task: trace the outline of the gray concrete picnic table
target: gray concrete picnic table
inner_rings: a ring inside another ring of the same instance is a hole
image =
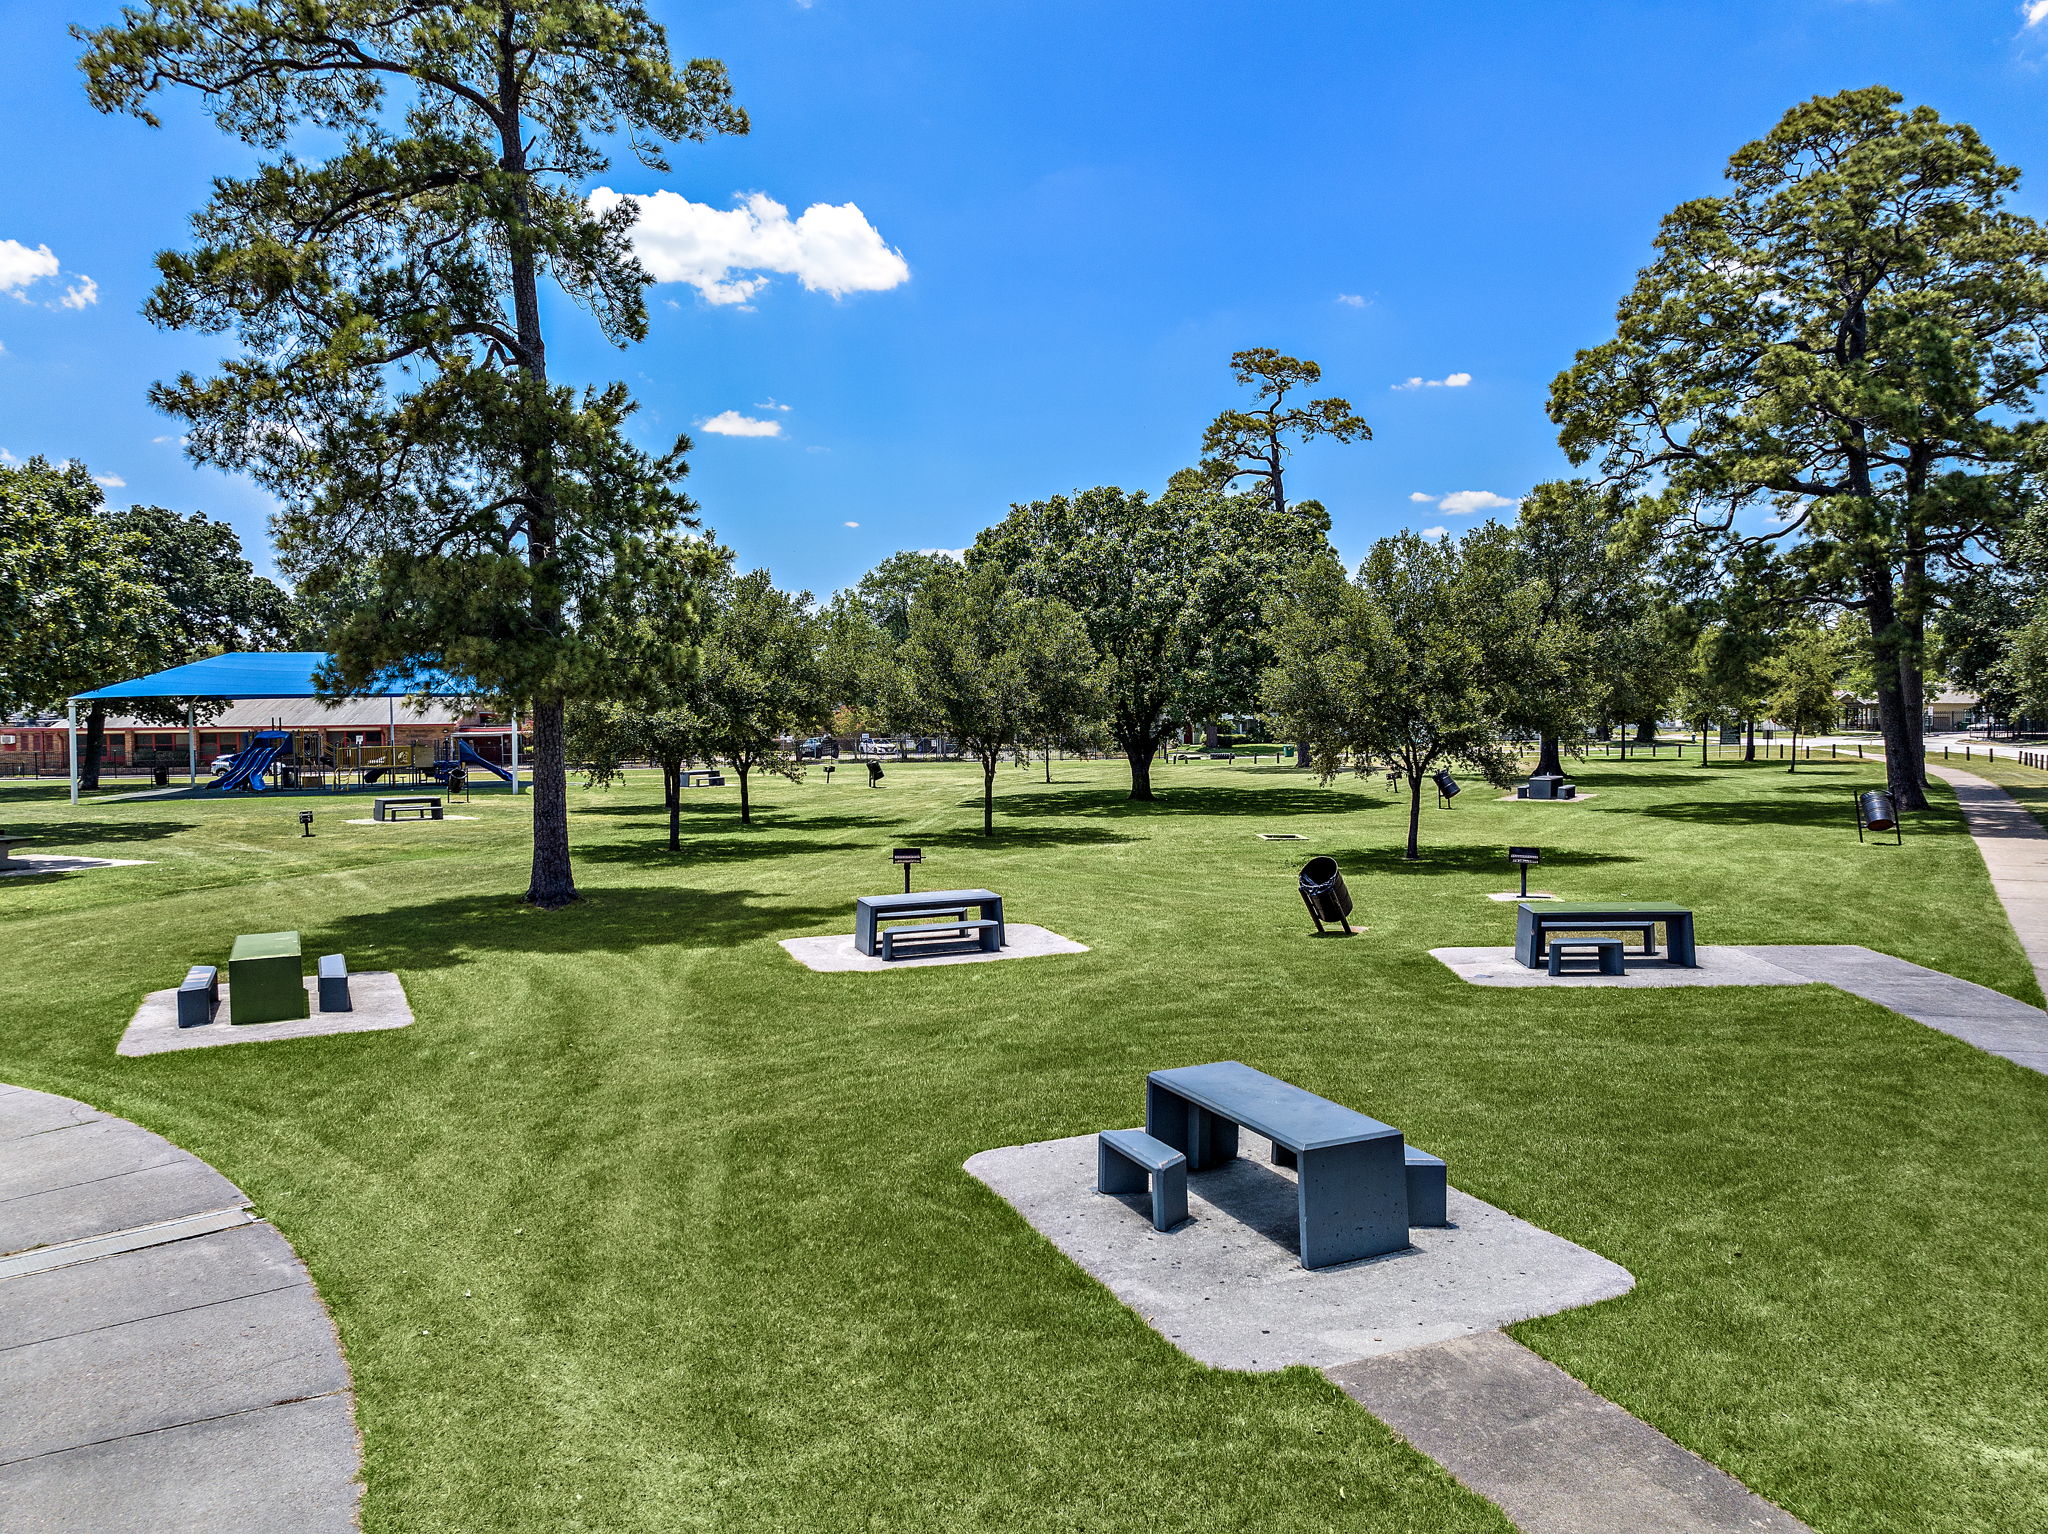
[[[1592,930],[1640,925],[1652,927],[1659,923],[1665,925],[1670,964],[1681,967],[1697,967],[1694,934],[1694,913],[1689,909],[1666,904],[1637,902],[1609,903],[1544,902],[1519,904],[1515,950],[1518,961],[1530,969],[1544,967],[1546,935],[1552,931]]]
[[[883,920],[904,919],[934,910],[974,906],[981,919],[997,922],[997,947],[1006,946],[1002,897],[986,889],[961,890],[931,891],[857,897],[855,944],[859,951],[872,957],[879,954],[878,923]]]
[[[1301,1266],[1312,1269],[1402,1250],[1410,1244],[1404,1137],[1400,1130],[1234,1060],[1150,1072],[1147,1079],[1146,1133],[1185,1154],[1191,1174],[1222,1166],[1236,1158],[1240,1125],[1273,1141],[1276,1161],[1298,1170],[1297,1215]]]

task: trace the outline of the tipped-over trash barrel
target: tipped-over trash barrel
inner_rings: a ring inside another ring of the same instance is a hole
[[[1860,795],[1861,819],[1867,829],[1878,831],[1893,830],[1897,827],[1897,813],[1893,797],[1885,790],[1872,789]]]
[[[1352,898],[1334,858],[1319,855],[1304,865],[1299,874],[1299,890],[1319,933],[1324,931],[1325,923],[1336,923],[1349,935],[1348,916],[1353,908]]]

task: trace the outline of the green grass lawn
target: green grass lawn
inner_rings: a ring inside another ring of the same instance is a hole
[[[685,852],[670,855],[653,783],[572,795],[583,904],[552,916],[523,909],[526,800],[478,795],[470,822],[349,827],[362,800],[66,802],[58,786],[0,786],[0,825],[151,866],[0,884],[0,1079],[77,1096],[165,1133],[238,1181],[305,1256],[342,1330],[366,1439],[370,1531],[974,1530],[1483,1531],[1508,1525],[1313,1373],[1225,1374],[1187,1361],[960,1169],[974,1151],[1137,1122],[1147,1068],[1236,1057],[1392,1122],[1450,1163],[1457,1186],[1624,1263],[1640,1281],[1629,1297],[1517,1328],[1526,1343],[1824,1531],[2035,1531],[2048,1524],[2048,1224],[2038,1174],[2048,1150],[2048,1081],[1869,1004],[1823,988],[1533,992],[1469,988],[1427,956],[1429,947],[1509,942],[1507,842],[1543,846],[1539,886],[1584,899],[1684,899],[1706,943],[1861,942],[2039,1002],[2036,984],[1951,811],[1916,820],[1902,848],[1856,843],[1849,789],[1878,780],[1877,763],[1679,765],[1585,765],[1581,804],[1503,804],[1481,786],[1425,818],[1426,863],[1398,861],[1405,809],[1372,784],[1217,762],[1159,769],[1160,803],[1128,805],[1111,763],[1004,772],[996,838],[979,836],[976,769],[892,765],[885,785],[768,785],[755,830],[735,826],[733,789],[689,794]],[[122,1059],[112,1049],[139,996],[225,954],[235,933],[297,927],[311,951],[402,973],[420,1020],[410,1030]],[[1000,889],[1012,914],[1089,944],[1086,955],[871,975],[812,975],[775,938],[849,931],[852,897],[897,886],[890,845],[921,844],[920,886]],[[1292,885],[1300,861],[1335,853],[1358,900],[1359,938],[1316,941]],[[1259,830],[1304,831],[1307,844],[1261,843]]]

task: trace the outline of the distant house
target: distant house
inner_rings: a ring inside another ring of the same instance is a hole
[[[1968,730],[1981,722],[1981,699],[1976,693],[1945,691],[1926,698],[1923,716],[1923,730],[1942,733]],[[1878,729],[1876,700],[1857,698],[1845,709],[1844,722],[1846,728],[1872,730]]]

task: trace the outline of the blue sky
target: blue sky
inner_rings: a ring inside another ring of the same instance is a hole
[[[1017,502],[1100,482],[1152,488],[1194,457],[1204,422],[1232,399],[1229,353],[1260,344],[1312,358],[1373,425],[1375,441],[1298,454],[1289,491],[1325,501],[1347,558],[1396,528],[1467,527],[1482,493],[1506,502],[1565,469],[1542,409],[1549,378],[1606,327],[1665,210],[1716,188],[1725,158],[1803,97],[1881,81],[1978,128],[2001,158],[2039,175],[2017,205],[2048,217],[2048,22],[2005,0],[1713,0],[1703,3],[1073,3],[1068,0],[745,0],[694,6],[651,0],[678,54],[724,58],[755,131],[680,152],[666,177],[621,163],[603,183],[626,195],[661,193],[668,234],[726,240],[733,256],[784,268],[690,266],[671,244],[649,250],[662,282],[647,344],[618,353],[565,304],[552,314],[551,362],[565,377],[626,380],[641,398],[647,442],[687,429],[698,441],[690,487],[717,533],[784,583],[831,591],[899,548],[958,547]],[[109,495],[228,517],[261,555],[269,501],[254,485],[189,464],[144,395],[150,381],[214,360],[216,341],[155,331],[139,317],[156,250],[178,244],[212,177],[246,170],[250,153],[175,100],[160,131],[86,107],[66,25],[109,20],[114,7],[0,0],[0,303],[0,452],[80,459],[111,480]],[[729,411],[779,434],[731,437],[700,429]],[[758,193],[756,218],[712,218]]]

